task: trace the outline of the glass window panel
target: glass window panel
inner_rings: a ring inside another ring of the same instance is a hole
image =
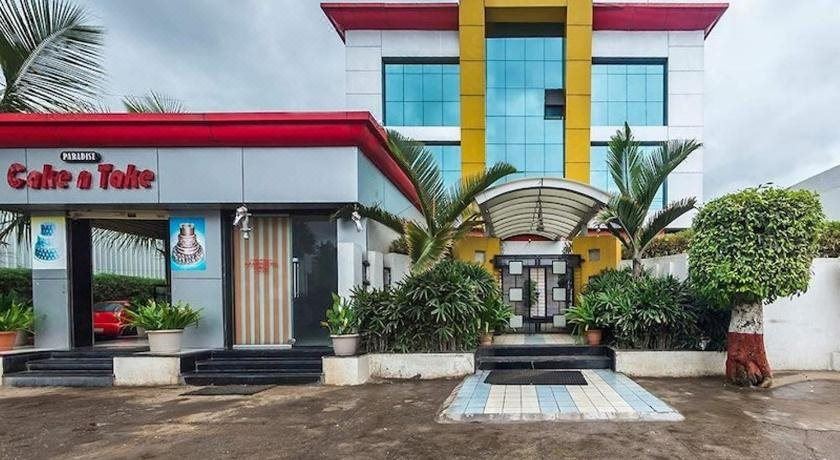
[[[607,169],[608,147],[606,146],[593,146],[591,149],[591,154],[590,158],[591,164],[594,169],[605,170]]]
[[[508,117],[506,120],[506,127],[505,131],[506,141],[509,144],[525,144],[525,117]]]
[[[592,81],[592,101],[607,101],[608,95],[608,80],[606,74],[594,74]]]
[[[608,64],[610,65],[606,65],[607,69],[607,73],[612,75],[615,74],[626,75],[627,73],[627,65],[621,64]]]
[[[440,74],[423,74],[423,101],[443,101],[442,78]]]
[[[563,88],[563,80],[564,78],[563,61],[550,61],[545,63],[545,84],[546,88]]]
[[[516,60],[524,60],[525,56],[525,43],[526,39],[522,38],[510,38],[505,40],[505,58],[507,61]]]
[[[627,75],[627,100],[634,102],[645,102],[646,84],[646,75]]]
[[[545,88],[545,80],[544,76],[545,70],[545,66],[543,61],[527,61],[525,64],[525,86],[529,88]]]
[[[486,136],[487,142],[493,144],[505,144],[506,135],[506,121],[504,117],[487,117]]]
[[[664,75],[664,65],[660,64],[649,64],[651,65],[646,65],[646,73],[650,75]]]
[[[458,126],[460,123],[460,102],[443,102],[443,126]]]
[[[487,86],[490,88],[501,88],[505,87],[505,61],[487,61]]]
[[[647,102],[647,125],[652,126],[660,125],[664,125],[664,106],[662,102]]]
[[[549,38],[545,39],[545,59],[549,61],[562,61],[564,53],[563,50],[563,38]]]
[[[627,120],[627,104],[624,102],[608,102],[608,122],[610,126],[616,126],[623,125]]]
[[[505,61],[505,76],[506,80],[505,85],[508,88],[524,87],[524,61]]]
[[[495,60],[503,61],[505,58],[505,43],[504,39],[486,39],[486,55],[488,61]]]
[[[438,74],[442,73],[442,65],[440,64],[423,64],[423,73],[426,74]]]
[[[545,167],[546,171],[564,171],[564,163],[563,144],[547,144],[545,147]]]
[[[505,115],[505,96],[506,92],[504,89],[496,88],[488,88],[486,98],[486,106],[487,116],[501,116]]]
[[[626,75],[620,75],[612,74],[608,76],[608,101],[627,101],[627,80]]]
[[[508,89],[506,95],[506,115],[511,116],[525,116],[525,93],[523,89]]]
[[[442,78],[443,101],[459,101],[460,97],[460,87],[459,75],[457,74],[443,74]]]
[[[592,126],[621,125],[626,121],[634,125],[663,125],[665,108],[664,64],[594,64],[593,68],[592,85]]]
[[[646,66],[644,65],[627,65],[627,74],[642,75],[646,74]]]
[[[386,102],[385,113],[385,124],[388,126],[404,126],[403,115],[403,103],[399,102]]]
[[[664,92],[663,75],[646,75],[646,101],[664,101]]]
[[[608,126],[608,102],[598,102],[592,104],[592,126]]]
[[[526,167],[525,162],[525,146],[522,144],[508,144],[506,148],[506,161],[520,171],[525,171]]]
[[[545,90],[541,88],[539,89],[526,89],[524,92],[525,101],[524,114],[528,116],[535,116],[544,117],[545,105]]]
[[[460,182],[460,170],[457,171],[444,171],[442,175],[443,182],[445,187],[451,188]]]
[[[540,38],[526,38],[525,41],[525,59],[531,61],[544,61],[544,39]]]
[[[423,126],[442,126],[442,102],[434,101],[423,103]]]
[[[627,120],[628,124],[633,125],[647,125],[646,108],[647,103],[643,102],[627,102]]]
[[[423,122],[423,102],[406,102],[404,105],[404,113],[403,126],[422,126]]]
[[[489,144],[486,148],[486,165],[491,166],[497,163],[506,161],[505,146],[502,144]]]
[[[526,119],[526,130],[525,135],[526,137],[525,142],[528,144],[538,144],[541,146],[545,142],[544,127],[544,119],[542,116],[534,117],[529,115]]]
[[[531,172],[541,172],[545,170],[545,157],[543,147],[543,145],[527,145],[525,148],[525,170]]]
[[[404,101],[423,101],[422,80],[422,75],[418,74],[406,74],[404,77]]]
[[[545,137],[546,143],[553,143],[557,144],[564,143],[563,136],[564,125],[563,124],[563,120],[544,120]]]
[[[396,73],[386,72],[386,84],[385,91],[386,101],[403,101],[403,77],[402,73]]]
[[[442,168],[446,170],[460,170],[461,165],[461,161],[460,146],[452,145],[448,145],[446,146],[442,146]]]

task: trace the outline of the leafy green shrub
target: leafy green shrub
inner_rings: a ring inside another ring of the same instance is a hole
[[[570,321],[579,324],[588,319],[594,319],[597,325],[605,328],[608,342],[623,348],[644,349],[720,349],[725,338],[725,327],[729,319],[717,309],[710,308],[696,297],[689,284],[670,277],[655,277],[644,271],[639,279],[633,278],[632,271],[628,268],[620,270],[607,270],[591,278],[578,300],[577,306],[584,306],[593,313],[577,319],[578,312],[574,311]]]
[[[356,334],[358,331],[358,318],[355,309],[350,301],[343,299],[335,293],[332,293],[332,305],[326,312],[326,320],[320,324],[328,329],[331,335],[339,335]]]
[[[357,311],[364,343],[368,351],[385,352],[438,352],[470,350],[475,348],[481,330],[491,321],[501,324],[501,296],[495,280],[492,275],[479,265],[458,261],[444,260],[427,271],[410,275],[391,289],[365,291],[358,286],[352,293],[353,304]]]
[[[687,229],[674,233],[663,234],[655,237],[645,250],[644,257],[649,258],[658,257],[686,253],[692,237],[694,233],[692,229]],[[632,257],[625,247],[622,250],[622,258],[626,260]]]
[[[25,299],[32,299],[32,291],[31,270],[24,268],[0,268],[0,293],[8,293],[15,292]]]
[[[0,294],[0,331],[32,331],[34,323],[34,310],[30,303],[22,298],[14,292]]]
[[[155,297],[155,286],[165,285],[165,280],[161,279],[128,276],[108,274],[96,274],[93,280],[93,292],[94,302],[98,302],[110,300],[121,300],[150,299]]]
[[[148,331],[171,330],[185,329],[187,327],[197,325],[200,318],[200,310],[194,308],[189,304],[181,302],[177,302],[174,304],[164,301],[156,301],[150,299],[135,305],[133,309],[128,309],[124,310],[128,318],[128,321],[132,326],[144,328]]]
[[[840,221],[827,221],[825,226],[820,235],[819,244],[819,257],[830,258],[835,258],[840,257]]]
[[[512,308],[504,302],[501,295],[492,295],[486,299],[480,317],[480,321],[481,333],[487,334],[496,331],[501,331],[506,328],[513,313]]]
[[[565,317],[568,323],[572,325],[574,334],[580,335],[592,329],[598,329],[603,327],[607,324],[607,320],[605,316],[606,310],[603,303],[598,299],[596,295],[583,295],[579,297],[577,304],[567,310]]]

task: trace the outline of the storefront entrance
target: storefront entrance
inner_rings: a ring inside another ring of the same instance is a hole
[[[337,289],[336,226],[327,216],[301,216],[253,215],[246,238],[241,227],[234,228],[232,239],[232,255],[234,346],[322,346],[330,344],[328,334],[320,324],[330,303],[330,294]]]

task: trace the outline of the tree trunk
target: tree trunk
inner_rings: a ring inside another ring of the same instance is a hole
[[[636,278],[640,278],[643,272],[643,265],[640,257],[633,257],[632,262],[632,269],[633,277]]]
[[[740,386],[758,386],[767,389],[772,383],[772,374],[766,356],[763,335],[763,308],[761,303],[736,305],[732,310],[732,315],[727,337],[727,350],[726,373],[727,379]]]

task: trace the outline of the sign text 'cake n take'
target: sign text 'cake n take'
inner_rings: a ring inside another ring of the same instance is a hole
[[[7,182],[9,186],[15,189],[29,188],[38,190],[67,189],[73,187],[83,190],[90,189],[95,186],[102,189],[150,189],[155,179],[155,172],[149,169],[141,169],[132,164],[128,164],[123,170],[109,163],[97,164],[95,170],[83,169],[75,175],[70,171],[60,168],[56,169],[52,164],[45,164],[39,169],[29,169],[21,163],[12,163],[7,170]]]

